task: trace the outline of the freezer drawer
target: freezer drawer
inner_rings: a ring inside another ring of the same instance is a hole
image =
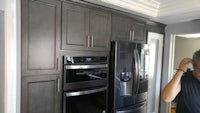
[[[146,101],[129,107],[122,108],[118,110],[116,110],[116,113],[146,113],[147,112]]]

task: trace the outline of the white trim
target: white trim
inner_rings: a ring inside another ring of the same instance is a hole
[[[5,107],[5,97],[4,99],[5,95],[5,43],[4,28],[4,11],[0,10],[0,101],[1,99],[0,104],[0,113],[4,113]]]
[[[157,58],[158,58],[156,63],[155,66],[156,66],[155,70],[156,76],[155,74],[156,78],[156,84],[157,82],[155,89],[155,104],[153,113],[158,113],[159,111],[160,97],[161,81],[161,77],[162,71],[161,73],[162,67],[162,63],[163,47],[163,38],[164,38],[163,34],[160,34],[152,32],[148,32],[148,42],[149,44],[152,39],[153,41],[153,39],[158,41],[158,49],[157,47],[158,51]]]
[[[174,62],[174,55],[175,51],[174,53],[175,49],[175,39],[176,35],[175,34],[171,34],[170,47],[170,51],[169,55],[170,53],[169,58],[170,56],[169,61],[169,69],[168,67],[169,71],[168,69],[169,76],[167,77],[169,77],[168,81],[170,81],[173,76],[173,72],[174,68],[173,66]]]
[[[20,44],[21,40],[20,36],[21,32],[20,27],[20,0],[5,0],[5,76],[5,113],[20,113],[20,89],[21,85],[20,80],[21,65],[20,54]]]

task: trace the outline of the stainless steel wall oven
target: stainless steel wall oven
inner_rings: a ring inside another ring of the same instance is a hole
[[[63,59],[63,113],[103,113],[107,111],[107,99],[108,77],[108,57],[106,56],[64,56]]]

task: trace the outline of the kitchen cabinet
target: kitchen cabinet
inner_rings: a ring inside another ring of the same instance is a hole
[[[60,92],[60,66],[61,68],[59,53],[59,48],[61,29],[61,2],[56,0],[21,0],[21,24],[22,34],[21,43],[21,75],[21,113],[61,113],[61,100],[62,96]]]
[[[58,55],[59,43],[61,28],[60,29],[61,17],[61,3],[60,1],[52,0],[22,0],[22,43],[21,41],[22,47],[22,76],[34,75],[49,74],[58,74],[60,70],[59,71],[60,60]]]
[[[23,77],[22,80],[22,84],[21,105],[21,113],[61,113],[61,107],[60,105],[61,101],[60,96],[61,98],[60,87],[60,80],[58,75],[44,75],[40,76],[33,76]]]
[[[111,26],[111,16],[108,12],[98,9],[75,3],[69,2],[63,2],[62,11],[62,49],[67,50],[83,50],[102,51],[109,51],[110,47]]]
[[[112,40],[113,40],[130,41],[140,43],[146,43],[146,33],[145,22],[138,21],[133,19],[133,18],[126,16],[118,14],[113,14],[112,17]]]
[[[165,29],[166,25],[164,24],[159,23],[151,21],[147,21],[146,27],[148,32],[153,32],[163,34],[165,33]]]

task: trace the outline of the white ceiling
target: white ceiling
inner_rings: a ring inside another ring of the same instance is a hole
[[[193,20],[200,19],[200,0],[85,0],[87,1],[102,5],[116,9],[124,11],[148,18],[152,20],[166,24],[171,24],[189,21]]]

